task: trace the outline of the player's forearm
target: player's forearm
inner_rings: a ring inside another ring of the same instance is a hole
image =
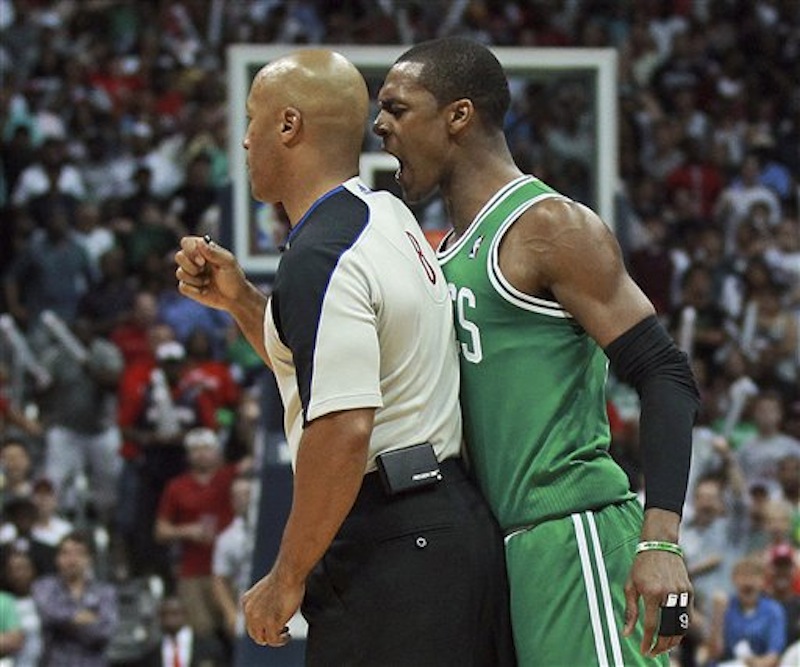
[[[362,484],[373,420],[373,410],[353,410],[326,416],[314,421],[306,428],[300,445],[295,472],[293,502],[274,569],[277,576],[291,582],[302,582],[325,552],[351,509]]]

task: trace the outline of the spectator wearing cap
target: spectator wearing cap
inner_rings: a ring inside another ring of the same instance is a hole
[[[133,574],[157,573],[166,580],[172,578],[166,550],[153,541],[154,520],[162,493],[169,481],[186,470],[186,452],[183,444],[187,433],[194,428],[203,427],[215,430],[217,426],[214,400],[203,387],[182,383],[186,367],[186,356],[184,346],[175,341],[166,341],[159,344],[155,351],[156,364],[138,386],[129,388],[127,399],[119,405],[118,419],[125,441],[123,452],[125,459],[121,483],[125,485],[125,494],[121,494],[117,517],[120,531],[127,541]]]
[[[770,549],[768,553],[768,568],[769,578],[767,588],[769,595],[779,602],[783,607],[786,615],[786,634],[788,644],[800,639],[800,568],[798,568],[798,555],[795,549],[789,544],[780,544]]]
[[[161,544],[178,544],[180,553],[177,577],[177,592],[183,603],[194,631],[201,636],[208,636],[223,629],[223,620],[214,596],[211,573],[213,546],[217,535],[228,526],[233,518],[233,508],[231,500],[231,487],[238,472],[247,462],[236,464],[224,462],[221,442],[217,434],[209,428],[194,428],[185,435],[184,441],[188,462],[188,471],[169,481],[160,500],[155,526],[155,538]]]

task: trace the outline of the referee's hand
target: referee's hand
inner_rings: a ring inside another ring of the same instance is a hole
[[[291,638],[288,627],[288,622],[299,608],[305,592],[305,586],[301,584],[293,584],[280,580],[274,570],[253,585],[242,597],[242,604],[247,632],[256,644],[277,647],[287,644]]]
[[[175,274],[178,281],[178,289],[182,294],[210,307],[226,310],[247,290],[247,280],[241,267],[232,253],[206,237],[188,236],[181,239],[181,246],[175,257],[177,268]]]

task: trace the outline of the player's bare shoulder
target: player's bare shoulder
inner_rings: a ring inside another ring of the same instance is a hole
[[[564,271],[576,272],[581,266],[592,272],[602,265],[614,264],[620,260],[619,247],[611,231],[598,215],[586,206],[562,197],[549,197],[538,202],[526,210],[509,229],[500,248],[500,261],[503,272],[512,280],[512,284],[524,285],[526,293],[536,293],[553,285]]]
[[[567,249],[582,245],[594,246],[598,243],[614,242],[614,238],[608,227],[596,213],[586,206],[572,200],[555,195],[539,201],[524,212],[514,226],[518,241],[547,244],[547,251],[552,251],[555,246],[566,245]]]

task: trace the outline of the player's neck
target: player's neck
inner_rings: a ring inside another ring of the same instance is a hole
[[[499,190],[522,174],[509,155],[489,153],[484,155],[482,159],[465,159],[454,169],[448,182],[442,184],[441,190],[450,221],[457,236],[466,230],[483,207]]]

